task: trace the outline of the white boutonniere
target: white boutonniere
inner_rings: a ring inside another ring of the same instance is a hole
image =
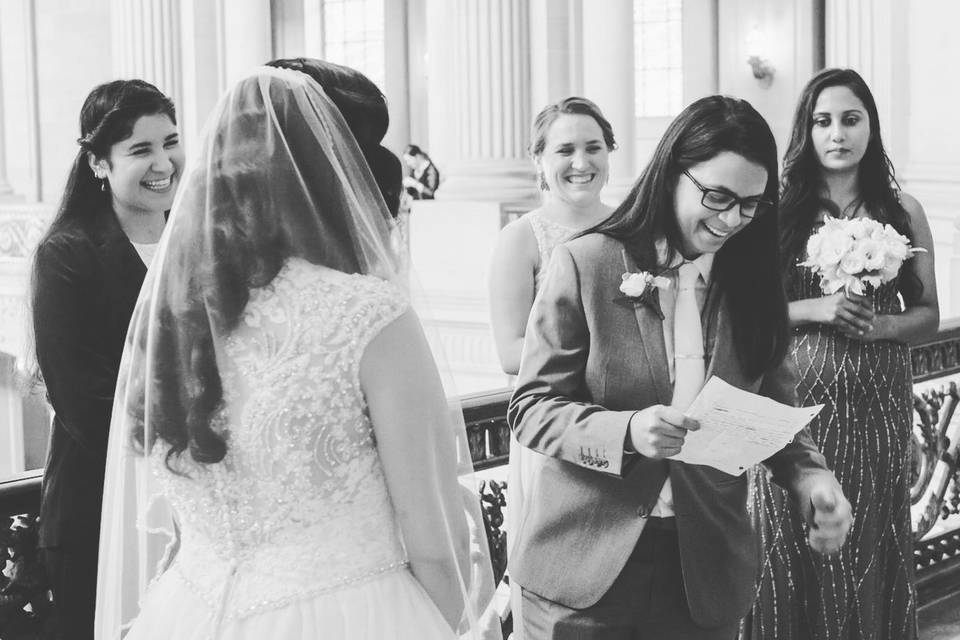
[[[663,276],[655,276],[648,272],[644,271],[635,273],[627,272],[623,273],[619,289],[624,294],[623,298],[618,298],[617,301],[625,300],[637,304],[643,304],[650,307],[662,320],[664,316],[659,306],[659,290],[668,288],[671,284],[670,279]]]

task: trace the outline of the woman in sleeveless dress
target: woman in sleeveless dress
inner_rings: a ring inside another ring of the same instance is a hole
[[[535,119],[530,152],[537,166],[538,184],[542,194],[542,205],[502,228],[491,262],[489,286],[491,322],[501,367],[505,373],[515,376],[518,372],[526,324],[536,292],[540,289],[553,248],[609,216],[613,209],[601,201],[599,193],[608,180],[608,154],[617,147],[611,126],[594,103],[583,98],[570,97],[544,108]],[[510,495],[507,504],[507,526],[515,532],[523,513],[523,502],[538,454],[519,445],[511,434],[508,484]],[[511,598],[515,608],[519,603],[519,596]]]
[[[939,321],[931,231],[918,200],[895,189],[893,169],[883,149],[875,100],[862,78],[852,70],[829,69],[812,78],[801,96],[784,165],[781,205],[783,254],[787,279],[790,320],[794,334],[792,353],[799,371],[798,398],[802,405],[826,405],[809,428],[853,506],[854,524],[843,549],[836,557],[820,557],[807,547],[802,523],[792,515],[781,491],[756,472],[752,508],[763,539],[762,572],[754,608],[744,623],[742,636],[759,640],[807,639],[908,640],[918,637],[909,492],[912,392],[909,345],[932,335]],[[886,223],[927,251],[905,261],[896,280],[881,285],[868,296],[841,293],[823,295],[818,276],[797,262],[803,261],[807,238],[829,217],[870,218]]]
[[[363,134],[349,127],[351,103],[335,103],[328,94],[363,101],[363,93],[337,94],[338,85],[356,80],[356,71],[332,66],[327,91],[305,73],[263,66],[238,82],[222,97],[205,129],[133,317],[122,362],[108,455],[97,611],[97,638],[156,639],[372,639],[496,637],[498,628],[483,630],[494,585],[459,405],[449,404],[418,317],[410,307],[407,281],[391,251],[389,216],[362,150]]]

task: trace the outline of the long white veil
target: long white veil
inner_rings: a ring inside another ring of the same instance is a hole
[[[121,638],[137,616],[144,593],[176,557],[179,547],[178,516],[165,494],[157,473],[177,473],[189,476],[192,470],[219,464],[229,446],[229,435],[217,420],[223,385],[216,362],[253,288],[267,286],[286,259],[294,257],[345,272],[372,275],[390,281],[408,293],[419,315],[417,290],[392,249],[392,223],[372,175],[341,113],[317,83],[301,72],[262,67],[241,80],[222,97],[206,125],[184,175],[159,250],[145,280],[131,323],[122,360],[110,431],[100,545],[96,621],[96,638]],[[459,633],[467,637],[491,637],[494,584],[460,403],[447,386],[449,417],[430,431],[436,442],[410,442],[411,448],[450,449],[436,444],[454,438],[457,455],[458,504],[446,503],[446,527],[430,533],[438,554],[455,555],[469,544],[471,561],[450,564],[461,567],[454,583],[460,586],[464,607]],[[424,487],[407,487],[412,495],[430,490]],[[470,531],[470,540],[458,539],[457,531]],[[436,353],[440,353],[438,341],[430,340]]]

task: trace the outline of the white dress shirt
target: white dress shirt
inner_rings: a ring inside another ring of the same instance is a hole
[[[671,280],[670,286],[659,291],[659,301],[663,317],[663,334],[671,384],[675,382],[674,334],[676,295],[678,283],[678,275],[677,268],[685,261],[678,255],[670,268],[664,275]],[[711,253],[702,255],[692,261],[700,271],[701,277],[697,280],[695,291],[698,307],[702,311],[705,301],[714,255]],[[658,496],[657,502],[651,512],[651,516],[660,517],[674,516],[672,486],[668,476]],[[661,259],[666,259],[666,242],[658,242],[657,248]]]

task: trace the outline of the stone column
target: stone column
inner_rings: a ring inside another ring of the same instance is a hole
[[[3,84],[3,70],[2,58],[0,58],[0,198],[12,194],[13,190],[7,179],[6,157],[5,128],[4,124],[5,116]],[[2,47],[0,47],[0,55],[2,55]]]
[[[496,201],[508,203],[535,203],[537,196],[533,165],[526,152],[531,122],[530,83],[529,0],[430,0],[427,5],[428,69],[431,98],[429,107],[430,153],[441,170],[443,182],[437,193],[437,200]]]
[[[533,117],[546,105],[571,96],[583,94],[583,44],[581,26],[583,7],[583,0],[530,0],[531,107]]]
[[[43,174],[41,160],[39,121],[36,3],[29,0],[0,2],[0,91],[0,199],[7,201],[39,201],[42,196]]]
[[[637,177],[636,160],[634,29],[633,0],[606,0],[601,7],[584,6],[582,14],[583,54],[583,95],[597,104],[611,124],[619,147],[610,157],[610,181],[604,192],[604,201],[619,203],[627,193]]]
[[[231,82],[251,68],[264,63],[273,56],[270,0],[246,0],[242,3],[223,0],[111,0],[114,76],[124,78],[138,77],[152,83],[174,100],[185,145],[190,146],[219,96]]]
[[[0,453],[0,479],[25,470],[24,440],[21,399],[19,395],[15,372],[15,362],[13,357],[5,353],[0,353]]]
[[[140,78],[155,85],[179,106],[182,100],[180,0],[111,0],[111,21],[113,69],[114,76],[118,78]]]
[[[263,64],[272,58],[271,8],[271,0],[245,0],[241,2],[220,0],[218,17],[222,22],[222,55],[221,59],[225,73],[226,86],[244,75],[249,69]]]
[[[906,157],[908,143],[907,127],[909,102],[899,97],[909,83],[909,69],[907,52],[909,15],[907,4],[896,0],[827,0],[825,8],[825,67],[849,67],[861,74],[869,85],[878,105],[885,148],[894,157]]]

